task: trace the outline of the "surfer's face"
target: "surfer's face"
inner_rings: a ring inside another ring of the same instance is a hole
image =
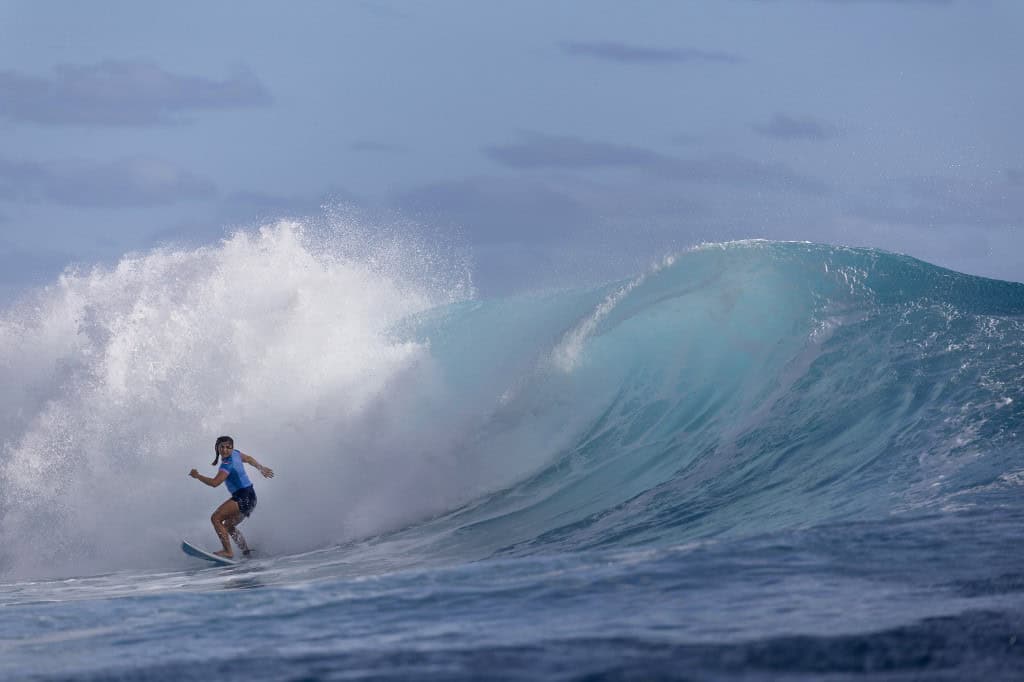
[[[217,446],[218,453],[222,458],[226,458],[230,456],[232,452],[233,448],[233,443],[229,442],[222,442]]]

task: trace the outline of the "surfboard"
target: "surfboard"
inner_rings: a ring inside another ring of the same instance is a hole
[[[193,545],[186,540],[183,540],[181,547],[184,552],[191,556],[206,560],[219,565],[233,565],[237,564],[237,560],[225,558],[199,548]]]

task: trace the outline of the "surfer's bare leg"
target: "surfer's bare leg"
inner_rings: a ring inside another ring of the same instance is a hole
[[[234,540],[239,549],[242,551],[243,555],[249,555],[250,550],[244,537],[236,525],[229,529],[229,534]],[[238,523],[240,524],[243,519],[239,519]]]
[[[219,506],[211,516],[211,520],[215,531],[223,546],[222,551],[213,553],[229,559],[233,557],[230,541],[230,535],[236,532],[235,528],[242,518],[237,502],[233,499],[229,499]]]

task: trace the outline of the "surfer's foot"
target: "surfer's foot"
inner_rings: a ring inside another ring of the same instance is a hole
[[[233,554],[230,552],[226,552],[222,550],[220,551],[213,552],[214,555],[229,559],[233,558]]]
[[[249,557],[253,552],[253,550],[249,549],[247,549],[243,551],[243,556]]]

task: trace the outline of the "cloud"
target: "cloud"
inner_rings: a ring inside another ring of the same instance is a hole
[[[547,168],[552,169],[579,169],[625,167],[655,169],[667,167],[672,163],[671,158],[639,147],[589,141],[569,136],[559,136],[536,133],[526,133],[522,142],[506,145],[491,146],[484,149],[485,155],[503,165],[514,168],[527,169]]]
[[[708,236],[697,233],[707,225],[712,208],[702,200],[644,178],[597,182],[576,176],[537,179],[520,175],[511,177],[480,176],[410,188],[394,197],[391,205],[420,225],[424,225],[470,248],[474,258],[473,284],[484,297],[554,287],[579,286],[581,282],[607,281],[628,275],[666,253],[666,245],[695,244]]]
[[[824,182],[804,176],[780,164],[754,161],[735,156],[721,155],[695,159],[682,159],[634,146],[588,141],[569,136],[558,136],[528,132],[520,143],[486,147],[483,154],[504,166],[519,169],[579,170],[621,168],[638,170],[677,182],[788,190],[812,194],[825,194],[829,189]]]
[[[323,191],[304,194],[283,195],[259,191],[249,191],[235,192],[225,197],[218,207],[217,222],[223,225],[244,225],[263,224],[282,219],[303,219],[319,216],[331,207],[341,205],[362,205],[363,201],[359,196],[341,187],[331,187]]]
[[[284,195],[258,191],[243,191],[230,193],[218,200],[212,211],[203,216],[198,216],[166,226],[150,236],[150,241],[155,244],[202,244],[222,237],[239,228],[249,228],[283,219],[306,219],[319,217],[330,207],[338,205],[360,205],[359,196],[337,186],[318,193],[295,195]]]
[[[352,142],[348,147],[350,151],[359,152],[384,153],[403,153],[408,151],[408,148],[402,145],[384,142],[368,140]]]
[[[70,259],[67,254],[47,249],[27,250],[0,243],[0,286],[35,284],[48,280],[63,269]]]
[[[881,4],[904,5],[934,5],[936,6],[952,4],[953,0],[819,0],[834,4]]]
[[[965,178],[941,176],[915,177],[890,179],[866,190],[849,202],[847,208],[850,215],[874,221],[918,227],[1016,228],[1020,226],[1024,210],[1024,194],[1006,191],[1007,184],[1003,177],[996,181],[981,181]]]
[[[832,4],[859,5],[921,5],[944,6],[953,4],[954,0],[812,0],[810,1]],[[755,0],[761,3],[775,3],[777,0]]]
[[[841,5],[888,5],[897,6],[901,5],[908,6],[949,6],[953,4],[955,0],[807,0],[805,1]],[[750,0],[762,4],[775,4],[779,0]]]
[[[718,155],[708,158],[677,161],[675,177],[685,182],[713,184],[736,187],[791,191],[814,195],[823,195],[829,193],[830,189],[827,183],[821,180],[801,174],[780,163],[756,161],[732,155]]]
[[[47,202],[74,207],[133,207],[167,205],[187,200],[206,199],[216,195],[216,188],[211,182],[163,161],[151,158],[137,157],[106,163],[80,161],[42,162],[13,161],[0,158],[0,199],[24,202]]]
[[[362,0],[357,4],[366,12],[382,19],[408,19],[413,15],[404,9],[400,9],[389,3],[366,0]]]
[[[181,122],[179,115],[187,111],[228,109],[265,106],[271,102],[270,94],[257,77],[248,71],[240,70],[223,80],[172,74],[149,62],[108,60],[94,65],[59,65],[52,78],[30,76],[11,71],[0,71],[0,118],[45,125],[125,126],[148,126]]]
[[[567,55],[590,57],[628,64],[717,63],[735,64],[743,61],[738,57],[729,53],[691,48],[656,48],[633,45],[617,42],[607,41],[603,42],[559,42],[560,49]]]
[[[807,117],[795,117],[784,114],[775,114],[767,124],[756,124],[752,126],[755,131],[765,136],[782,139],[793,140],[825,140],[838,137],[840,133],[839,129],[830,124]]]
[[[686,133],[680,133],[673,136],[670,141],[673,145],[680,146],[688,146],[697,143],[700,139],[698,136]]]
[[[429,184],[407,190],[397,196],[394,203],[400,210],[433,224],[444,222],[476,244],[509,241],[549,242],[586,229],[594,223],[594,216],[585,206],[567,194],[539,182],[487,177],[478,177],[454,181]]]

